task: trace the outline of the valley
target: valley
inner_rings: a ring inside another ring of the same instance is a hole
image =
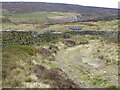
[[[119,58],[119,54],[120,38],[118,10],[117,9],[109,8],[92,7],[86,6],[68,4],[46,3],[38,2],[40,3],[30,2],[2,2],[2,7],[0,10],[0,14],[1,23],[0,21],[1,29],[2,34],[0,39],[2,42],[0,47],[2,52],[2,87],[5,88],[98,88],[115,89],[119,89],[119,67],[120,63]]]

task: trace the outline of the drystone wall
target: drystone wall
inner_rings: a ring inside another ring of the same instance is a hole
[[[74,35],[78,34],[83,35],[98,35],[109,38],[114,38],[119,39],[120,37],[120,31],[78,31],[74,32],[76,31],[73,31],[69,32],[65,32],[67,33],[74,34]]]
[[[58,38],[62,37],[62,35],[58,33],[54,34],[55,33],[45,32],[47,33],[42,33],[34,31],[2,31],[2,46],[0,47],[2,47],[10,45],[32,45],[36,43],[37,42],[43,42],[47,41],[47,42],[52,40]]]
[[[83,30],[81,29],[88,27],[86,26],[63,26],[66,27],[75,31],[78,31]]]
[[[37,42],[42,42],[47,41],[47,42],[52,40],[55,39],[60,38],[64,38],[68,36],[70,34],[74,35],[73,34],[88,35],[101,35],[105,37],[112,38],[120,38],[120,31],[78,31],[74,32],[76,31],[61,33],[56,33],[50,32],[42,33],[34,31],[2,31],[2,44],[1,48],[2,47],[10,45],[32,45],[36,43]]]

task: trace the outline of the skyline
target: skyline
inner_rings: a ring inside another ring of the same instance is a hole
[[[117,1],[113,0],[94,0],[90,1],[86,0],[60,0],[62,1],[52,0],[53,1],[49,0],[33,0],[35,1],[31,0],[19,0],[21,1],[15,0],[2,0],[2,2],[42,2],[55,3],[61,3],[70,4],[74,4],[86,6],[91,6],[95,7],[93,6],[98,7],[112,8],[118,8],[118,4],[119,0],[115,0]]]

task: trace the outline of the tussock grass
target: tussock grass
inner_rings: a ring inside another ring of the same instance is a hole
[[[3,80],[3,87],[24,87],[23,82],[26,82],[31,81],[27,79],[30,74],[32,71],[32,69],[31,69],[33,66],[31,62],[33,54],[34,55],[35,55],[36,49],[30,46],[14,45],[12,46],[4,47],[2,53],[3,51],[3,60],[2,65],[3,63],[2,67],[3,65],[3,76],[2,74]]]
[[[38,53],[38,48],[37,48],[34,46],[18,45],[14,45],[10,46],[4,47],[2,51],[3,55],[3,72],[2,70],[3,74],[2,76],[3,78],[3,85],[4,89],[6,86],[6,88],[10,87],[8,88],[15,87],[26,87],[27,82],[28,83],[32,83],[36,82],[35,88],[36,86],[38,89],[39,82],[43,82],[38,80],[37,80],[32,77],[34,74],[35,76],[34,67],[36,64],[33,62],[37,62],[35,63],[42,65],[44,65],[49,68],[56,68],[58,67],[56,63],[54,61],[50,61],[42,59],[41,59],[39,54]],[[28,86],[31,87],[33,86]],[[41,44],[40,46],[42,46]]]

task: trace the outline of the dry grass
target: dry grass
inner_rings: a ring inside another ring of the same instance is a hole
[[[86,30],[118,30],[118,20],[112,20],[110,21],[101,21],[95,22],[91,22],[92,24],[96,24],[96,26],[90,26],[86,28],[83,29]]]
[[[31,62],[32,58],[31,58],[34,54],[35,56],[36,50],[36,49],[30,46],[26,46],[14,45],[15,46],[10,46],[3,48],[3,52],[2,50],[3,54],[3,76],[2,74],[3,78],[3,87],[24,87],[23,82],[29,81],[25,79],[29,78],[27,77],[30,76],[30,73],[32,73],[32,68],[33,66]]]
[[[99,25],[89,22],[79,22],[77,23],[71,23],[59,24],[62,25],[82,25],[93,26],[97,26]]]

